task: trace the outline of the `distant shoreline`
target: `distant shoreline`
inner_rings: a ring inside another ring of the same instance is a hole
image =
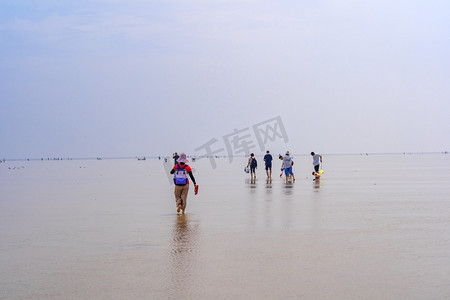
[[[59,157],[51,158],[46,157],[44,158],[3,158],[0,162],[15,161],[51,161],[90,160],[135,160],[158,159],[163,159],[168,158],[173,159],[169,156],[146,156],[140,156],[108,157],[76,157],[63,158]],[[322,153],[322,155],[327,156],[369,156],[392,155],[446,155],[450,153],[447,151],[442,151],[440,152],[404,152],[368,153]],[[293,153],[293,156],[309,156],[309,154],[297,154]],[[229,158],[229,156],[214,156],[217,158]],[[248,157],[245,155],[231,156],[234,157]],[[197,158],[201,158],[201,156],[197,156]]]

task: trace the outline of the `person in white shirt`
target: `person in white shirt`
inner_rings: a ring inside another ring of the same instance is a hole
[[[285,173],[286,178],[286,182],[288,182],[289,178],[292,177],[294,183],[295,181],[295,179],[294,174],[292,170],[292,167],[294,163],[289,151],[288,150],[283,158],[283,166]]]
[[[319,172],[320,165],[322,162],[322,156],[319,154],[314,153],[316,152],[311,152],[311,156],[313,157],[313,164],[315,172]]]

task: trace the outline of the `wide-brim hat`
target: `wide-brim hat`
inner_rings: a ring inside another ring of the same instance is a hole
[[[182,163],[186,163],[190,161],[188,160],[185,153],[181,153],[180,156],[181,157],[177,159],[177,162]]]

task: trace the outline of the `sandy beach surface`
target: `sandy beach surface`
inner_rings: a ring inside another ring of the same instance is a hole
[[[273,181],[267,181],[260,157],[257,181],[253,183],[243,171],[246,158],[217,158],[217,168],[213,170],[207,158],[191,163],[200,187],[199,195],[194,196],[192,185],[189,195],[186,215],[177,215],[172,186],[165,171],[171,167],[156,159],[139,160],[105,160],[7,162],[0,164],[0,299],[450,299],[450,155],[390,155],[356,156],[324,156],[324,172],[320,183],[313,181],[311,156],[295,157],[294,171],[297,181],[287,185],[280,177],[280,161],[274,161]]]

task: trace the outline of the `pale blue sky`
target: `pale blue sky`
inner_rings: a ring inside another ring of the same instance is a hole
[[[220,139],[235,129],[241,129],[280,115],[290,138],[287,145],[281,140],[271,146],[273,152],[291,151],[297,153],[417,152],[450,150],[450,1],[212,1],[122,1],[118,0],[64,1],[17,1],[3,0],[0,6],[0,158],[162,155],[184,151],[189,153],[212,138]]]

